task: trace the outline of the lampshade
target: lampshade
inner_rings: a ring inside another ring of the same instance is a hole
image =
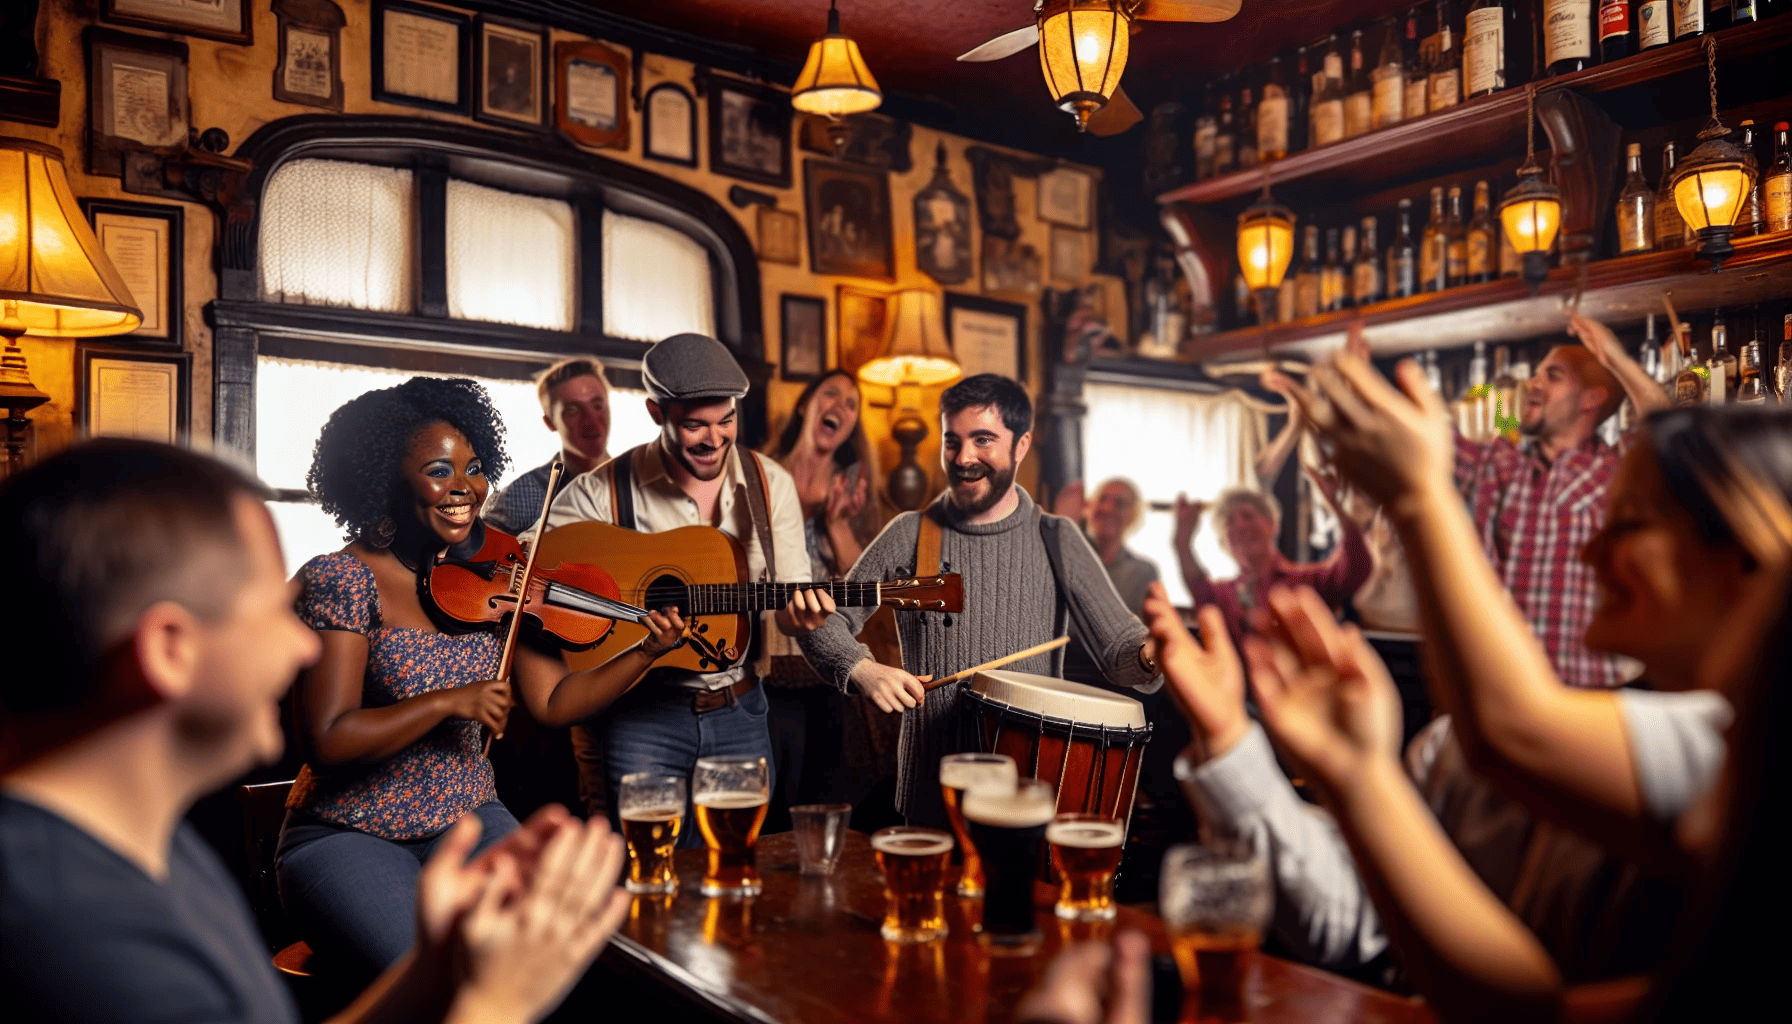
[[[889,387],[900,385],[935,385],[956,379],[962,372],[943,327],[939,294],[925,290],[904,290],[896,293],[890,302],[889,325],[882,353],[859,368],[858,375],[866,383]]]
[[[1130,17],[1122,0],[1051,0],[1040,9],[1038,46],[1043,75],[1055,102],[1075,116],[1079,130],[1086,130],[1089,115],[1102,108],[1117,87],[1128,59],[1130,42]]]
[[[1548,273],[1548,255],[1562,224],[1562,203],[1559,188],[1543,179],[1541,169],[1528,160],[1519,172],[1519,182],[1501,198],[1499,214],[1506,238],[1521,259],[1523,276],[1534,296]]]
[[[24,139],[0,137],[0,334],[12,339],[21,333],[47,337],[89,337],[131,332],[141,323],[141,312],[81,212],[68,182],[60,150]]]
[[[1262,198],[1242,212],[1238,219],[1237,253],[1241,272],[1252,292],[1272,291],[1279,288],[1292,258],[1296,218],[1289,209],[1270,197],[1266,186]]]
[[[831,4],[828,19],[827,33],[811,44],[805,64],[793,88],[792,106],[799,111],[834,118],[871,111],[881,104],[881,93],[855,41],[841,32],[837,8]]]
[[[1753,185],[1754,173],[1748,166],[1745,152],[1727,139],[1730,132],[1714,119],[1712,125],[1699,134],[1703,142],[1676,168],[1672,185],[1675,204],[1689,230],[1693,230],[1699,241],[1698,254],[1711,260],[1716,269],[1733,250],[1729,240],[1735,221]]]

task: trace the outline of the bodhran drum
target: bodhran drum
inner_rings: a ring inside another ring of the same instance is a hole
[[[1095,814],[1129,822],[1138,783],[1144,749],[1152,731],[1141,701],[1099,688],[1045,676],[1010,671],[992,670],[977,673],[961,692],[965,749],[1012,756],[1022,776],[1051,781],[1057,788],[1057,811]]]

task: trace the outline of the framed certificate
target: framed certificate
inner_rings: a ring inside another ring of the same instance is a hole
[[[1026,333],[1027,306],[952,292],[945,292],[944,315],[948,335],[965,377],[987,372],[1001,375],[1024,384],[1027,380]]]
[[[643,154],[646,158],[694,168],[698,165],[698,150],[695,103],[689,91],[679,84],[664,81],[648,90],[644,102]]]
[[[79,425],[85,436],[120,436],[184,445],[189,438],[191,353],[150,353],[83,346],[79,348],[80,377]]]
[[[628,149],[630,142],[629,103],[629,63],[624,54],[596,42],[559,41],[555,44],[554,53],[556,71],[555,116],[557,129],[577,144],[590,147]]]
[[[189,123],[187,82],[188,50],[184,43],[131,35],[98,28],[88,29],[90,124],[89,168],[96,175],[121,176],[124,151],[144,150],[172,153],[186,144]]]
[[[1092,227],[1095,178],[1090,172],[1072,167],[1058,167],[1039,176],[1037,191],[1037,214],[1039,219],[1065,227],[1086,230]]]
[[[213,39],[247,46],[253,42],[249,0],[105,0],[103,15],[106,21]]]
[[[144,318],[139,328],[127,337],[156,347],[177,350],[182,349],[184,313],[182,301],[183,259],[183,209],[173,206],[103,199],[85,198],[79,201],[104,251],[119,272]]]
[[[470,18],[452,11],[399,0],[377,0],[373,11],[372,96],[375,100],[459,114],[470,113]]]

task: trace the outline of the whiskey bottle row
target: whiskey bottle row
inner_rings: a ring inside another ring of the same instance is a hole
[[[1777,360],[1769,371],[1757,321],[1750,327],[1750,336],[1735,349],[1731,348],[1730,333],[1721,309],[1713,315],[1707,350],[1701,353],[1688,322],[1679,323],[1668,343],[1655,349],[1655,317],[1649,317],[1643,353],[1645,365],[1668,390],[1676,406],[1738,404],[1792,403],[1792,313],[1784,316]],[[1659,351],[1659,358],[1651,359],[1651,350]]]
[[[1692,242],[1672,196],[1671,180],[1675,162],[1675,146],[1669,141],[1663,151],[1659,187],[1652,187],[1643,172],[1641,144],[1632,143],[1626,148],[1627,176],[1617,201],[1615,215],[1619,255],[1679,248]],[[1775,139],[1772,160],[1764,166],[1757,151],[1756,123],[1745,119],[1739,125],[1739,141],[1753,174],[1754,185],[1737,218],[1734,235],[1738,237],[1792,229],[1792,153],[1788,147],[1788,121],[1774,124]]]

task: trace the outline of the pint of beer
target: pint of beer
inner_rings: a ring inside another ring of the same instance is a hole
[[[1125,833],[1124,825],[1116,819],[1093,815],[1066,813],[1056,816],[1046,830],[1053,867],[1060,880],[1060,896],[1053,910],[1058,917],[1070,920],[1113,920],[1116,915],[1113,893],[1114,878],[1122,856]]]
[[[1160,909],[1183,982],[1186,1000],[1200,1015],[1242,1020],[1243,983],[1250,959],[1270,921],[1273,899],[1267,856],[1243,843],[1208,846],[1188,845],[1175,846],[1165,854],[1160,881]]]
[[[990,753],[965,753],[945,756],[940,761],[940,779],[944,803],[952,829],[957,838],[963,859],[962,869],[956,891],[959,896],[967,898],[981,898],[984,892],[984,875],[978,853],[968,834],[962,810],[963,795],[974,785],[981,784],[998,788],[1012,787],[1018,775],[1015,763],[1009,755]]]
[[[756,842],[769,805],[769,770],[765,759],[702,758],[697,761],[693,782],[693,800],[696,820],[707,847],[707,868],[699,890],[706,896],[735,895],[757,895],[762,887],[756,864]]]
[[[642,772],[625,775],[621,780],[618,796],[619,814],[629,859],[626,887],[632,893],[669,893],[677,890],[677,877],[673,864],[673,854],[680,831],[685,804],[686,780],[680,777]]]
[[[1040,843],[1055,812],[1055,789],[1051,783],[1034,779],[1019,779],[1013,788],[975,786],[966,793],[962,808],[970,835],[980,854],[987,882],[982,917],[982,937],[995,952],[1024,955],[1035,951],[1042,936],[1035,924],[1033,909],[1033,879],[1040,861]]]
[[[947,932],[943,904],[945,871],[953,844],[952,837],[944,831],[914,827],[900,826],[883,829],[873,835],[871,841],[879,868],[883,875],[887,910],[880,931],[886,941],[901,943],[927,942],[944,936]]]

